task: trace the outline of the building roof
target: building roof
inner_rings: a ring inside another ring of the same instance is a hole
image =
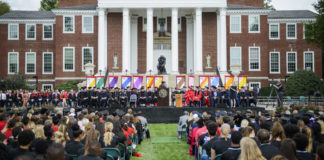
[[[314,12],[307,10],[283,10],[279,11],[273,11],[269,13],[268,18],[271,19],[312,19],[316,18],[316,14]]]
[[[88,5],[76,6],[70,7],[58,8],[52,9],[55,10],[96,10],[97,6],[97,4],[93,4],[95,5]]]
[[[268,9],[261,7],[248,6],[240,5],[232,4],[228,4],[227,7],[227,9],[234,10],[268,10]]]
[[[5,14],[1,16],[0,15],[0,19],[53,19],[55,18],[55,14],[53,12],[49,11],[10,11],[10,12]]]

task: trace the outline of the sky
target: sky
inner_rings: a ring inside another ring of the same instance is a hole
[[[310,10],[315,11],[313,6],[311,5],[317,2],[319,0],[272,0],[272,3],[277,10]],[[11,7],[12,10],[38,10],[40,7],[40,0],[0,0],[0,1],[4,1],[9,3]]]

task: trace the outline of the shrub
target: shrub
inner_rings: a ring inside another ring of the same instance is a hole
[[[260,90],[261,97],[262,96],[267,96],[267,98],[270,94],[272,89],[273,88],[269,86],[267,87],[262,87]],[[275,90],[273,90],[272,95],[272,96],[276,96],[276,94]]]
[[[304,96],[313,95],[315,91],[320,91],[323,96],[324,91],[324,87],[323,83],[320,78],[317,74],[311,71],[302,70],[298,70],[290,77],[289,77],[285,86],[285,95],[292,96]]]
[[[54,88],[60,90],[64,90],[68,91],[72,89],[74,90],[78,90],[78,88],[77,84],[83,82],[81,81],[67,81],[69,82],[64,82],[59,85],[58,85]]]
[[[27,85],[26,76],[19,74],[18,74],[8,77],[0,79],[0,90],[9,90],[26,89],[30,89]]]

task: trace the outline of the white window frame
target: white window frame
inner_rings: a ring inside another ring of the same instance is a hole
[[[37,27],[36,29],[37,25],[36,24],[25,24],[25,36],[26,40],[36,40],[37,34],[36,36],[37,32]],[[28,27],[26,26],[30,26],[33,25],[35,27],[35,31],[34,38],[28,38],[28,29],[27,31]]]
[[[147,31],[147,19],[148,18],[144,17],[142,19],[142,31],[145,32]],[[146,18],[146,24],[144,23],[145,21]],[[145,29],[144,27],[145,24]]]
[[[270,52],[269,55],[269,73],[272,74],[280,74],[280,52]],[[272,72],[271,69],[271,61],[272,59],[271,54],[278,54],[278,72]]]
[[[234,48],[239,48],[240,50],[240,61],[241,59],[240,64],[242,67],[242,47],[238,46],[232,46],[234,47],[230,47],[230,65],[232,65],[232,60],[231,62],[232,58],[232,54],[231,49]]]
[[[90,33],[94,33],[94,16],[88,15],[83,15],[82,18],[82,33]],[[87,32],[85,28],[84,27],[84,18],[86,18],[87,17],[91,17],[92,19],[92,30],[89,32]]]
[[[313,70],[311,71],[315,72],[315,62],[314,55],[314,51],[304,51],[303,58],[303,62],[304,70],[306,70],[305,61],[305,54],[308,53],[312,53],[313,63],[312,61],[313,65],[312,68],[313,66]]]
[[[241,33],[242,31],[242,26],[241,28],[242,24],[242,20],[241,15],[230,15],[230,33]],[[233,17],[238,17],[239,19],[239,31],[233,31],[232,28],[232,18],[235,18]]]
[[[158,22],[160,22],[158,20],[162,18],[165,19],[165,32],[167,32],[168,22],[167,23],[168,19],[167,17],[158,17],[156,18],[157,24],[156,22],[157,26],[157,31],[160,31],[160,27]]]
[[[31,75],[36,74],[36,69],[37,71],[36,65],[37,67],[36,62],[37,64],[36,57],[36,52],[25,52],[25,74],[27,75]],[[34,60],[35,64],[34,62],[34,68],[35,68],[34,72],[27,72],[27,54],[34,54]]]
[[[11,75],[18,73],[19,73],[19,52],[8,52],[8,74]],[[17,72],[10,72],[10,54],[17,54]]]
[[[94,47],[82,47],[82,72],[85,72],[84,65],[85,65],[84,62],[84,49],[91,49],[92,51],[92,63],[94,63]]]
[[[247,33],[260,33],[260,27],[261,29],[260,24],[261,24],[260,21],[260,15],[249,15],[248,18],[248,23],[249,27],[248,25],[249,31],[248,29],[249,32]],[[258,31],[251,31],[251,27],[250,29],[251,26],[250,25],[250,17],[252,16],[257,16],[258,18]]]
[[[75,47],[63,47],[63,72],[74,72],[75,70]],[[66,70],[65,67],[65,49],[73,49],[73,68],[71,71],[70,69]]]
[[[63,18],[63,33],[67,34],[71,34],[75,33],[75,16],[71,15],[64,15]],[[73,31],[65,31],[65,18],[67,17],[72,17],[73,25]]]
[[[261,89],[262,85],[261,87],[261,82],[249,82],[249,88],[251,88],[252,84],[258,84],[260,89]]]
[[[270,23],[269,26],[269,39],[272,40],[280,40],[280,24],[278,23]],[[276,38],[272,38],[271,35],[271,25],[277,25],[278,27],[278,37]]]
[[[295,72],[288,72],[288,53],[294,53],[296,58],[295,59],[295,71],[297,71],[298,59],[297,61],[298,56],[297,58],[297,52],[295,51],[288,51],[290,52],[286,52],[286,73],[288,74],[292,74]]]
[[[8,26],[8,40],[19,40],[19,24],[15,23],[9,23]],[[10,35],[10,26],[12,25],[17,25],[17,38],[11,38]]]
[[[53,61],[54,57],[53,56],[53,52],[43,52],[42,57],[42,74],[46,75],[47,74],[53,74],[53,66],[54,68]],[[51,64],[52,66],[52,71],[50,72],[45,72],[44,57],[45,54],[51,54],[52,58]]]
[[[178,19],[178,32],[181,32],[182,28],[182,18],[180,16]]]
[[[50,86],[52,91],[53,89],[53,84],[42,84],[42,89],[44,92],[44,87],[46,86]]]
[[[249,71],[261,71],[261,50],[259,46],[252,46],[254,47],[249,47],[249,58],[248,56],[249,60],[248,58],[249,67]],[[252,48],[258,48],[259,52],[259,62],[258,60],[259,65],[259,69],[251,69],[250,56],[251,55],[250,50]]]
[[[54,34],[53,36],[54,31],[53,33],[54,27],[53,29],[53,24],[43,24],[43,40],[53,40]],[[51,31],[52,37],[53,38],[45,38],[45,26],[49,26],[50,25],[52,29]]]
[[[297,24],[295,23],[287,23],[286,26],[286,39],[297,39]],[[288,37],[288,26],[291,25],[295,25],[295,37]]]

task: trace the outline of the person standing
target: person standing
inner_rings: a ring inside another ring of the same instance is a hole
[[[283,97],[284,91],[283,86],[280,81],[279,79],[276,84],[272,84],[272,85],[277,91],[277,106],[282,106],[283,104]]]

